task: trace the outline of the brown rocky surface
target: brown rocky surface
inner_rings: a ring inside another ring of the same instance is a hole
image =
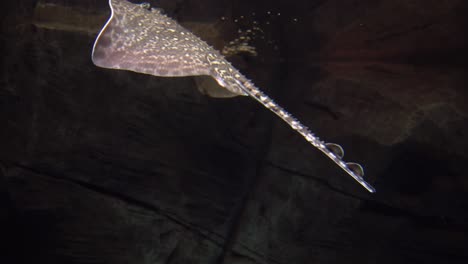
[[[107,1],[22,0],[2,3],[2,66],[0,78],[0,197],[3,208],[0,220],[5,263],[222,263],[226,264],[283,263],[466,263],[468,239],[468,177],[464,167],[468,159],[468,113],[466,13],[468,2],[460,0],[434,1],[421,0],[237,1],[151,1],[219,49],[233,37],[238,27],[247,27],[254,19],[263,26],[265,39],[258,38],[254,43],[258,53],[256,57],[239,54],[230,59],[260,87],[325,140],[342,144],[347,160],[359,161],[365,166],[367,178],[377,189],[377,194],[369,194],[275,116],[250,98],[217,99],[206,97],[198,92],[193,78],[162,78],[94,67],[90,59],[90,52],[97,31],[108,15]],[[254,11],[256,18],[247,19]]]

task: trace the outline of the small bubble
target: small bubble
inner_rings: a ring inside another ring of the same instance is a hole
[[[244,16],[240,16],[241,19],[244,19]]]
[[[223,21],[227,19],[223,16],[222,18],[221,16],[221,20],[223,20]]]
[[[282,13],[277,13],[278,16],[282,15],[280,14]]]
[[[296,18],[293,19],[294,22],[298,22],[298,19]]]
[[[238,21],[238,19],[235,19],[234,22],[237,23]]]
[[[267,14],[270,15],[271,13],[271,11],[267,11]]]

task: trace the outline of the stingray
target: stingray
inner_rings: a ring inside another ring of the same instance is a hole
[[[258,88],[234,67],[216,50],[191,32],[180,25],[176,21],[162,13],[160,9],[150,7],[149,3],[136,4],[123,0],[109,0],[111,15],[97,37],[92,50],[92,61],[97,66],[105,68],[126,70],[163,77],[198,76],[209,76],[212,81],[204,80],[205,85],[199,85],[201,92],[213,97],[250,96],[259,102],[282,119],[312,145],[322,152],[348,174],[370,192],[375,192],[374,188],[364,180],[364,169],[359,163],[343,161],[344,152],[342,147],[338,144],[325,142],[315,135],[305,126]]]

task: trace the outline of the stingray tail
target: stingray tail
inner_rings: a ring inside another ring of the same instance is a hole
[[[243,89],[244,91],[282,119],[293,129],[303,136],[309,143],[321,151],[360,184],[370,192],[373,193],[377,190],[363,179],[364,173],[363,167],[359,164],[354,162],[345,162],[343,159],[344,153],[343,149],[340,145],[333,143],[327,143],[321,140],[310,131],[308,127],[304,125],[300,122],[284,109],[273,101],[273,100],[261,91],[250,82],[247,82],[243,84],[238,83]]]

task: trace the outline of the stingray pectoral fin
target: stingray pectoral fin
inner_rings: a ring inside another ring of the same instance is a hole
[[[213,78],[210,76],[194,76],[195,80],[198,90],[203,94],[216,98],[229,98],[237,96],[239,96],[239,94],[234,93],[219,85],[217,81]]]
[[[110,25],[112,22],[113,13],[99,34],[95,41],[92,52],[92,56],[91,56],[93,63],[97,66],[105,68],[113,68],[118,60],[117,56],[114,56],[112,48],[112,40],[111,36],[112,30],[109,30]]]
[[[335,143],[325,143],[326,148],[336,155],[337,157],[342,158],[344,157],[344,152],[343,148],[339,145]]]
[[[109,1],[111,15],[99,33],[94,43],[91,57],[94,64],[100,67],[114,69],[127,69],[131,63],[128,63],[129,51],[129,45],[127,39],[131,39],[124,33],[124,29],[127,25],[121,21],[123,16],[122,12],[126,9],[122,6],[126,4],[126,1],[114,0]]]
[[[157,76],[172,77],[180,76],[209,75],[211,68],[206,60],[206,52],[211,48],[204,42],[157,9],[149,9],[147,4],[134,4],[125,0],[109,0],[111,11],[111,16],[99,34],[94,44],[92,54],[92,60],[95,65],[106,68],[126,70]]]

